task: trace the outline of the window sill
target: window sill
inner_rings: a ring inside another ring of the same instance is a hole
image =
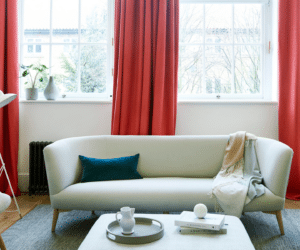
[[[58,98],[55,100],[48,100],[44,99],[32,100],[20,99],[19,102],[22,103],[33,103],[42,104],[46,103],[57,104],[66,104],[70,103],[85,104],[98,104],[96,103],[103,104],[110,104],[113,102],[110,100],[99,99],[93,98]]]
[[[201,100],[178,100],[178,104],[232,104],[236,104],[240,105],[245,104],[250,104],[254,105],[257,104],[261,105],[262,104],[266,104],[277,105],[278,101],[263,100],[245,99],[237,99],[235,100],[231,99],[215,100],[203,99]],[[66,104],[70,103],[85,104],[111,104],[113,100],[90,98],[59,98],[55,100],[37,99],[39,100],[30,100],[22,99],[22,98],[18,101],[21,103],[31,103],[42,104],[46,103],[57,104],[61,104],[65,103]]]
[[[260,104],[278,104],[278,101],[271,100],[267,100],[249,99],[217,99],[219,100],[213,99],[203,99],[201,100],[178,100],[178,104],[240,104],[238,105],[247,104],[253,104],[251,105]]]

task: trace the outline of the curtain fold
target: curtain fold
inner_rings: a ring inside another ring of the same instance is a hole
[[[175,130],[177,109],[178,63],[179,25],[179,0],[116,0],[115,5],[115,40],[114,77],[112,115],[111,133],[114,135],[175,135]]]
[[[0,3],[0,89],[5,93],[19,93],[18,78],[18,66],[19,68],[18,59],[18,7],[17,0],[1,0]],[[18,171],[17,173],[18,159],[19,133],[19,103],[18,97],[6,106],[0,109],[0,152],[3,158],[15,195],[19,195],[20,193],[18,186]],[[12,195],[11,191],[4,173],[1,174],[0,181],[0,191]]]
[[[279,32],[278,30],[279,54],[279,108],[278,112],[279,122],[279,140],[288,145],[293,149],[294,153],[286,196],[289,199],[300,200],[300,125],[300,45],[300,0],[279,0]]]

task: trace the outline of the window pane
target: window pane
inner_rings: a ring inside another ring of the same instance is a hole
[[[42,46],[39,44],[38,44],[34,47],[36,47],[36,51],[34,52],[38,53],[41,53],[42,51]],[[36,42],[40,42],[43,40],[41,39],[36,39]]]
[[[235,42],[240,43],[259,43],[261,40],[261,26],[262,10],[262,6],[258,4],[236,4],[234,7],[234,28]]]
[[[180,7],[180,42],[183,43],[202,43],[203,41],[203,20],[204,22],[203,13],[203,4],[181,4]]]
[[[28,38],[42,38],[44,43],[45,42],[49,42],[50,19],[50,0],[24,0],[24,17],[23,21],[24,33],[24,38],[25,42]]]
[[[244,93],[251,94],[260,93],[261,85],[261,46],[235,46],[235,84],[234,82],[235,89],[235,93]]]
[[[81,46],[81,91],[85,93],[102,93],[106,90],[105,85],[106,81],[107,67],[107,52],[106,45],[92,46]]]
[[[78,0],[53,0],[53,14],[52,18],[53,38],[53,42],[57,42],[62,43],[66,38],[79,40],[78,39],[78,25],[79,5]]]
[[[33,53],[33,45],[28,45],[27,50],[28,53]]]
[[[41,45],[36,45],[36,53],[41,53],[42,47]]]
[[[205,34],[206,40],[207,43],[207,39],[211,39],[213,42],[217,40],[220,43],[231,43],[232,41],[232,5],[228,4],[206,4],[205,7],[205,24],[206,30]]]
[[[206,89],[207,93],[231,93],[232,71],[232,46],[225,46],[219,45],[221,46],[206,46],[205,57],[206,84]]]
[[[107,38],[107,29],[108,19],[107,4],[107,0],[84,0],[84,4],[82,4],[81,19],[81,38],[83,42],[106,42]]]
[[[33,49],[33,45],[24,45],[23,48],[24,53],[23,56],[23,65],[28,66],[32,64],[36,66],[41,65],[41,64],[46,65],[49,69],[49,46],[47,45],[41,45],[41,53],[27,53],[28,51],[27,50],[28,46],[32,46]],[[35,87],[39,88],[39,92],[44,91],[44,90],[48,82],[48,76],[49,70],[47,70],[44,74],[40,75],[38,75],[36,82]],[[35,78],[37,72],[35,71],[31,71],[31,76],[29,75],[25,78],[21,78],[23,83],[28,82],[29,82]],[[43,77],[45,81],[41,82],[37,79]],[[29,84],[28,87],[32,87]]]
[[[203,74],[202,65],[202,46],[190,45],[192,46],[180,46],[179,59],[179,71],[178,92],[181,94],[197,94],[202,93],[201,86],[202,78]]]
[[[51,71],[56,83],[59,87],[62,92],[77,92],[78,88],[78,63],[79,59],[78,54],[78,46],[70,46],[69,50],[65,51],[64,45],[53,45],[52,50],[52,60]]]

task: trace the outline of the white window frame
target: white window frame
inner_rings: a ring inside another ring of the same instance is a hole
[[[107,63],[106,86],[106,91],[103,93],[82,93],[79,87],[77,93],[66,92],[67,98],[86,99],[110,100],[113,86],[113,60],[114,62],[113,53],[113,49],[114,15],[114,1],[108,0],[108,18],[107,41],[106,45],[107,47]],[[49,45],[49,65],[45,65],[47,66],[51,65],[52,59],[52,46],[57,45],[77,45],[80,52],[81,46],[94,44],[98,45],[101,43],[85,43],[81,42],[80,38],[81,24],[81,5],[84,4],[84,0],[78,0],[79,7],[78,18],[78,42],[61,43],[53,42],[52,39],[52,21],[53,13],[52,8],[53,4],[53,0],[49,0],[50,2],[50,27],[49,42],[29,43],[24,40],[24,29],[23,25],[24,13],[24,0],[20,0],[19,4],[19,60],[20,64],[23,64],[24,47],[27,49],[28,45],[33,45],[34,49],[36,45]],[[20,95],[20,99],[25,97],[24,86],[23,82],[20,77],[20,87],[19,91]],[[78,86],[80,83],[80,63],[78,66],[79,74],[77,82]],[[39,93],[39,98],[44,99],[43,93]],[[51,75],[51,66],[49,69],[49,75]],[[79,58],[80,57],[80,53],[78,53]]]
[[[275,88],[272,84],[275,75],[272,71],[272,62],[274,42],[277,42],[272,40],[273,33],[272,28],[272,0],[192,0],[180,0],[180,3],[196,3],[211,4],[216,3],[225,4],[244,3],[242,4],[253,3],[259,3],[263,4],[262,15],[262,35],[263,33],[262,40],[263,46],[262,50],[266,52],[262,54],[263,59],[261,85],[262,83],[262,93],[257,95],[245,94],[233,94],[229,95],[223,94],[214,95],[210,94],[205,95],[203,94],[195,95],[197,94],[178,94],[178,101],[191,100],[214,99],[218,99],[217,95],[220,95],[221,99],[253,99],[270,101],[277,95],[273,93]],[[108,6],[109,26],[107,34],[107,63],[108,65],[107,70],[106,93],[67,93],[67,98],[86,99],[111,100],[111,96],[113,87],[114,47],[113,45],[114,19],[114,1],[108,0]],[[25,45],[35,45],[39,44],[52,46],[53,45],[73,45],[75,44],[81,46],[86,44],[80,42],[80,34],[78,43],[71,42],[69,43],[52,43],[51,38],[49,43],[42,42],[40,43],[26,43],[24,40],[23,18],[24,14],[24,7],[23,9],[24,0],[19,0],[19,44],[20,48],[19,59],[21,65],[22,62]],[[20,80],[20,97],[23,98],[25,97],[23,82]],[[83,4],[85,0],[79,0],[79,5]],[[50,0],[51,12],[52,14],[52,0]],[[79,7],[79,23],[80,21],[80,9]],[[43,98],[42,92],[38,94]],[[53,30],[51,26],[49,30]],[[49,52],[51,55],[51,47]],[[51,74],[51,67],[50,69],[50,76]],[[89,45],[93,45],[90,42]],[[50,32],[51,37],[52,32]]]
[[[216,100],[220,99],[227,100],[233,99],[238,100],[238,99],[243,100],[247,99],[252,100],[260,100],[271,101],[272,99],[273,88],[272,85],[272,53],[273,51],[271,45],[273,44],[272,39],[272,17],[271,0],[210,0],[180,0],[180,4],[184,3],[215,4],[262,4],[262,32],[261,30],[262,38],[262,44],[261,81],[261,93],[257,94],[224,94],[220,93],[212,94],[178,94],[178,101],[190,100],[189,101],[196,100]],[[234,46],[234,40],[233,43],[225,44],[230,46]]]

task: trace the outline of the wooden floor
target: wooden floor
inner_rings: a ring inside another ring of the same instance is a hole
[[[16,197],[22,216],[24,216],[32,210],[38,205],[43,204],[50,204],[50,199],[48,195],[36,195],[28,196],[30,195],[24,193],[20,196]],[[16,207],[12,199],[12,202],[9,208],[4,212],[0,214],[0,234],[2,233],[12,225],[18,220],[20,219],[18,212],[16,211]],[[288,209],[300,209],[300,201],[295,201],[286,199],[285,208]],[[13,211],[14,212],[9,212],[9,211]],[[50,229],[50,224],[49,227]]]
[[[20,196],[16,197],[21,213],[22,216],[24,216],[32,210],[38,205],[43,204],[50,204],[50,199],[48,195],[34,195],[30,196],[26,193],[24,193]],[[12,200],[10,207],[4,212],[0,214],[0,234],[3,232],[16,222],[16,221],[20,219],[18,211],[13,199]]]

